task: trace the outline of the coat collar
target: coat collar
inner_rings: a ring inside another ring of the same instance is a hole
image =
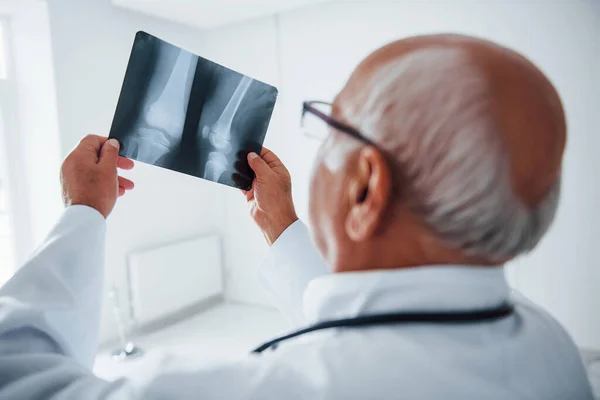
[[[360,315],[408,311],[465,311],[498,306],[508,299],[510,290],[504,276],[504,267],[447,266],[428,266],[408,269],[332,274],[314,279],[305,290],[303,300],[304,314],[311,323],[334,319],[355,317]]]

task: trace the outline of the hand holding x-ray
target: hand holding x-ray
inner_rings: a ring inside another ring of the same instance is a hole
[[[246,160],[248,154],[252,152],[260,153],[278,93],[276,88],[226,68],[161,40],[144,32],[139,32],[136,37],[109,137],[118,139],[121,144],[120,155],[133,159],[242,189],[250,189],[254,175]]]
[[[249,205],[251,216],[264,235],[269,245],[272,245],[287,228],[298,219],[293,202],[291,177],[289,171],[277,156],[270,149],[263,148],[261,154],[250,153],[248,157],[249,164],[256,176],[251,189],[243,192]],[[238,176],[234,175],[234,180]]]
[[[62,165],[60,177],[64,202],[66,206],[75,205],[84,205],[94,209],[107,218],[115,205],[117,198],[123,195],[134,187],[134,183],[128,179],[118,175],[117,168],[130,171],[134,166],[131,160],[118,156],[119,143],[113,139],[94,135],[88,135],[83,138],[75,149],[67,156]]]

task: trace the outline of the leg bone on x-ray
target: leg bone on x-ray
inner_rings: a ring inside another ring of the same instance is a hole
[[[205,169],[204,178],[217,182],[221,176],[227,169],[227,159],[223,153],[217,152],[210,152],[208,156],[208,160]]]
[[[178,54],[175,63],[165,86],[161,88],[160,81],[156,79],[150,80],[147,97],[158,99],[145,107],[138,126],[135,130],[138,134],[135,139],[135,146],[138,150],[138,154],[144,154],[147,162],[154,163],[160,158],[170,152],[181,137],[185,121],[189,97],[188,90],[189,82],[193,77],[193,73],[198,59],[190,53],[185,51],[177,50]],[[165,65],[164,70],[170,70]]]
[[[243,75],[232,97],[216,122],[211,126],[206,126],[202,127],[202,137],[209,140],[216,151],[210,152],[205,169],[204,178],[216,181],[220,178],[221,174],[227,170],[227,160],[226,155],[230,153],[232,148],[231,141],[231,131],[233,120],[247,91],[252,83],[253,79]]]

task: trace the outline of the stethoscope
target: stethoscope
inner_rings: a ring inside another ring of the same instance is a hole
[[[281,342],[309,333],[321,330],[336,328],[354,328],[413,323],[456,324],[461,324],[477,322],[494,321],[509,316],[514,312],[514,308],[512,304],[506,302],[495,308],[475,310],[471,311],[409,312],[394,313],[367,315],[344,319],[324,321],[267,342],[252,351],[252,353],[261,353],[270,348],[274,350]]]

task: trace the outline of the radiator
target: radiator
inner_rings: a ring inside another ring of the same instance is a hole
[[[207,300],[221,295],[223,290],[222,270],[221,243],[218,235],[212,235],[187,240],[132,253],[128,257],[129,292],[132,318],[136,325],[144,325],[162,319]]]

